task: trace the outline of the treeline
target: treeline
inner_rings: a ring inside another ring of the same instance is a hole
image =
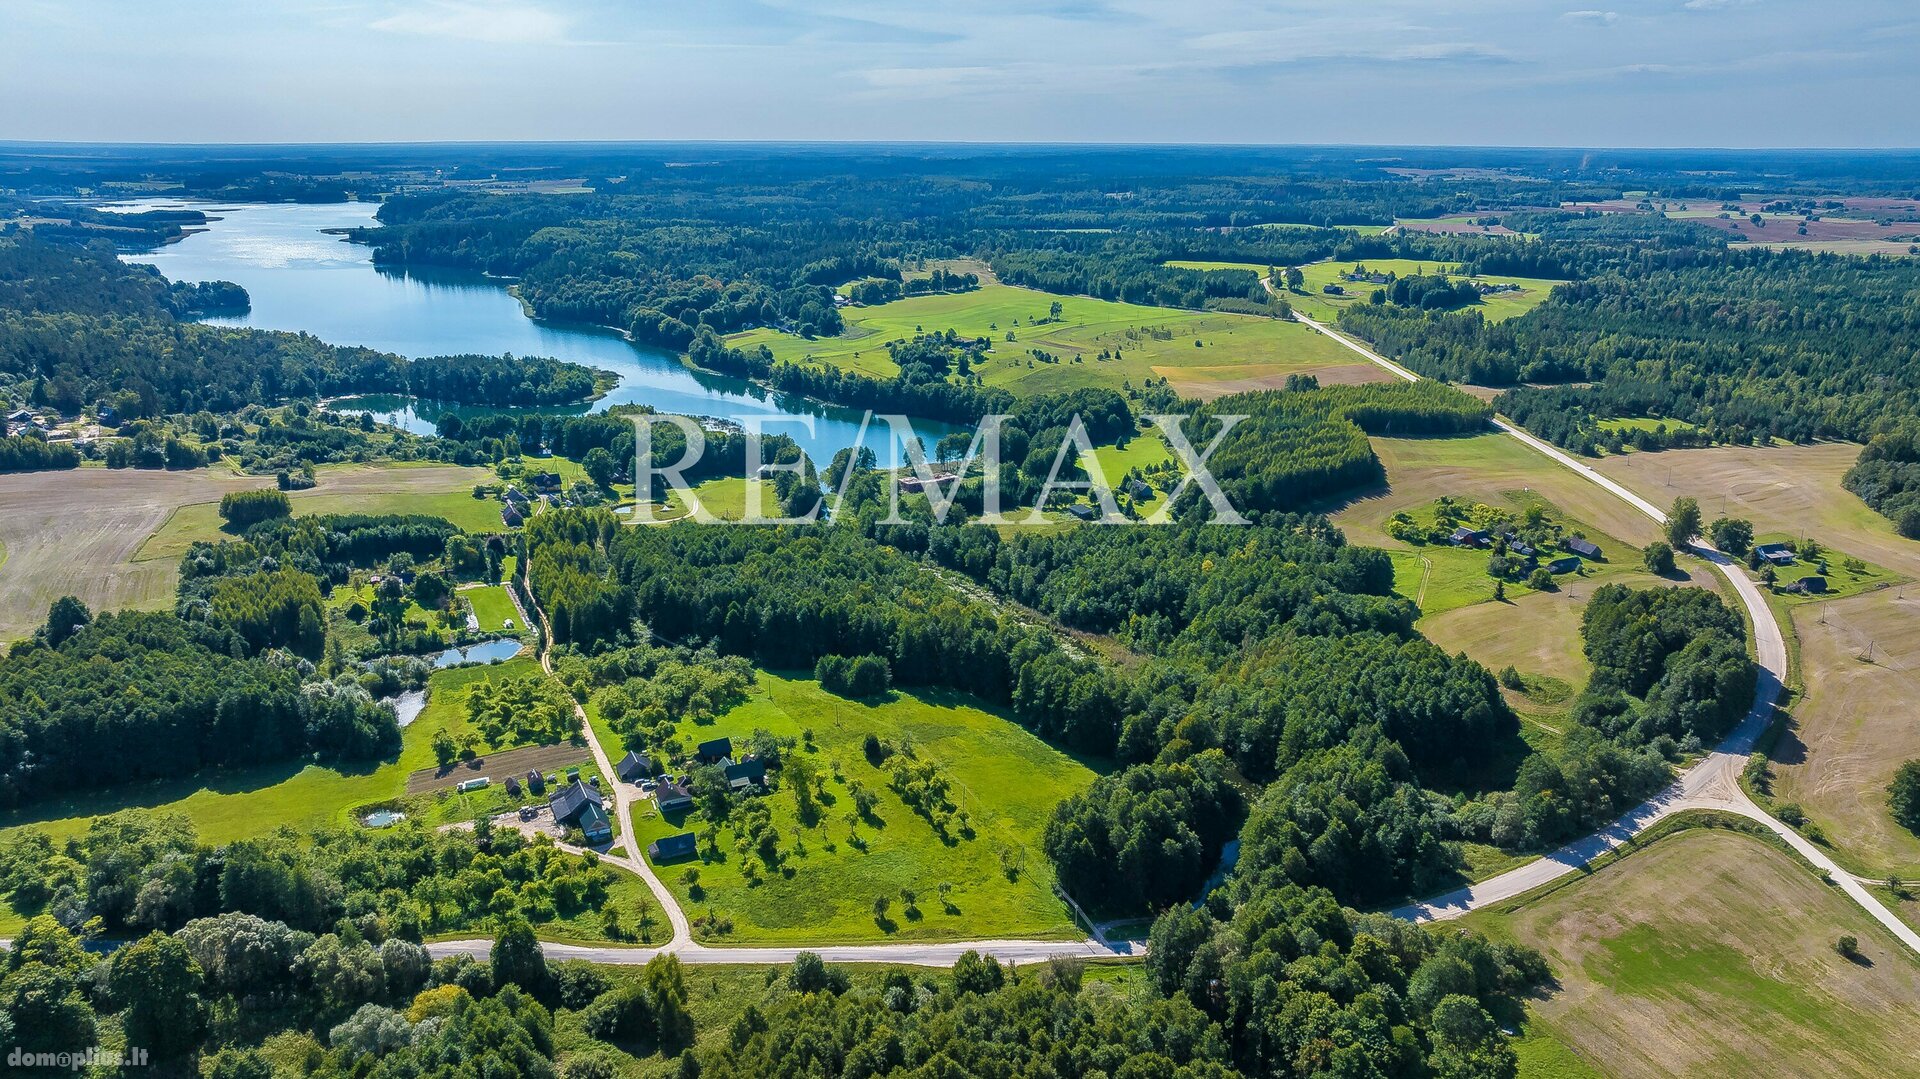
[[[78,467],[81,459],[76,449],[70,444],[48,442],[39,432],[0,438],[0,473],[69,469]]]
[[[217,619],[193,622],[165,613],[111,613],[94,620],[75,600],[62,600],[37,638],[16,645],[0,663],[0,801],[14,805],[64,793],[154,778],[188,776],[209,767],[249,765],[315,754],[338,759],[369,760],[397,751],[400,740],[392,706],[376,703],[358,684],[328,684],[324,691],[308,692],[295,665],[244,657],[288,630],[279,620],[290,609],[280,581],[243,579],[236,592],[216,599]],[[302,629],[297,612],[291,633]]]
[[[1920,422],[1906,424],[1894,431],[1874,436],[1843,480],[1844,485],[1873,508],[1894,522],[1902,535],[1920,540]]]
[[[1494,324],[1473,313],[1425,315],[1404,309],[1358,305],[1342,312],[1342,325],[1424,375],[1505,387],[1526,383],[1589,383],[1578,387],[1514,388],[1495,404],[1562,447],[1590,454],[1611,442],[1600,421],[1617,417],[1668,417],[1701,427],[1708,439],[1742,444],[1777,439],[1803,443],[1820,437],[1863,440],[1920,411],[1920,315],[1909,299],[1920,286],[1920,268],[1909,259],[1860,258],[1789,251],[1685,249],[1643,251],[1616,260],[1602,274],[1557,288],[1549,301],[1521,317]]]

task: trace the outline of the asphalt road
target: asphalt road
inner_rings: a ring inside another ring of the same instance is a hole
[[[1396,916],[1416,921],[1445,920],[1513,897],[1581,869],[1666,816],[1688,809],[1708,809],[1734,813],[1765,825],[1813,865],[1831,875],[1836,885],[1913,951],[1920,952],[1920,935],[1883,905],[1856,876],[1846,872],[1809,840],[1763,811],[1746,793],[1738,781],[1757,740],[1771,722],[1789,666],[1783,633],[1761,589],[1732,558],[1700,542],[1693,550],[1708,560],[1733,587],[1747,613],[1753,633],[1758,674],[1753,705],[1747,716],[1722,742],[1657,795],[1622,816],[1609,827],[1567,845],[1538,860],[1467,887],[1392,911]],[[1654,504],[1558,448],[1498,418],[1495,426],[1544,456],[1590,480],[1663,525],[1667,515]],[[1418,381],[1420,376],[1326,326],[1296,313],[1297,319],[1406,381]]]

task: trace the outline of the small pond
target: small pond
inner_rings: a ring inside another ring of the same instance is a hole
[[[522,642],[514,639],[500,639],[458,648],[449,649],[429,657],[436,668],[444,668],[469,663],[496,663],[512,658],[524,648]]]
[[[371,828],[383,828],[391,826],[406,819],[406,814],[393,810],[380,810],[369,814],[362,819],[362,825]]]

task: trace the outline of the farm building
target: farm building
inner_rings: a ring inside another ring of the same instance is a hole
[[[654,773],[653,764],[648,758],[634,751],[629,751],[616,766],[616,770],[622,780],[633,782],[652,777]]]
[[[1082,521],[1090,521],[1095,519],[1097,513],[1092,506],[1085,503],[1076,502],[1067,507],[1067,512],[1074,517]]]
[[[670,781],[662,781],[655,790],[655,799],[658,810],[663,813],[688,810],[693,806],[693,799],[690,791],[686,786]]]
[[[1585,558],[1596,560],[1603,560],[1602,549],[1597,545],[1581,537],[1569,537],[1562,543],[1566,550]]]
[[[648,852],[650,859],[657,864],[693,857],[697,850],[696,837],[691,833],[684,832],[665,837],[649,845]]]
[[[703,763],[713,763],[731,760],[733,749],[730,737],[721,737],[700,743],[696,748],[696,758]]]
[[[605,811],[603,796],[596,790],[576,780],[556,792],[550,800],[550,806],[556,823],[580,828],[589,843],[599,843],[612,839],[611,822]]]
[[[1484,547],[1488,542],[1488,536],[1487,531],[1460,526],[1451,533],[1450,541],[1453,545],[1463,547]]]
[[[727,765],[724,772],[730,790],[744,790],[752,786],[765,787],[766,766],[764,761],[751,758],[740,762]]]
[[[1806,595],[1814,595],[1825,594],[1828,590],[1828,583],[1825,576],[1814,574],[1791,582],[1784,587],[1783,591],[1790,593]]]
[[[1581,559],[1576,556],[1568,555],[1550,561],[1545,565],[1549,572],[1557,575],[1577,571],[1581,565]]]

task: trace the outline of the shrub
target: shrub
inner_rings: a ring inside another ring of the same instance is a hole
[[[1657,575],[1665,576],[1673,574],[1676,569],[1674,550],[1668,543],[1656,540],[1650,543],[1645,549],[1643,558],[1646,568]]]
[[[1889,807],[1895,820],[1911,831],[1920,833],[1920,760],[1909,760],[1900,766],[1888,788],[1889,796]]]

